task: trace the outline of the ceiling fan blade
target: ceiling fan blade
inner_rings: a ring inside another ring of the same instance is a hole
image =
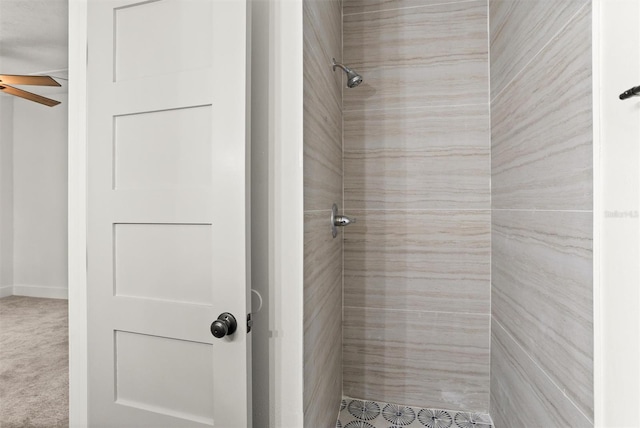
[[[40,76],[18,75],[0,75],[0,83],[4,84],[25,85],[50,86],[62,86],[55,80],[49,76]]]
[[[60,104],[60,102],[52,99],[48,98],[26,91],[6,85],[0,83],[0,91],[32,101],[40,103],[50,107]]]

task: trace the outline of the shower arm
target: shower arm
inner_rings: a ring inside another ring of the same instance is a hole
[[[333,64],[333,70],[334,72],[336,67],[337,67],[341,68],[344,72],[348,73],[352,70],[350,69],[344,65],[338,62],[337,62],[335,58],[332,58]]]

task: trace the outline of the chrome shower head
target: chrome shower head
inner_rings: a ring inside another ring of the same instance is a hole
[[[333,70],[335,71],[336,67],[341,68],[347,75],[347,85],[350,89],[358,86],[363,82],[363,78],[357,73],[353,70],[346,66],[340,63],[336,62],[335,58],[333,58]]]

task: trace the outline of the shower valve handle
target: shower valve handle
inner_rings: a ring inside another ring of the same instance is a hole
[[[331,217],[330,221],[331,221],[332,234],[333,238],[337,238],[337,227],[343,227],[356,222],[356,218],[350,218],[344,215],[338,215],[338,209],[337,204],[334,203],[332,208]]]
[[[356,223],[356,218],[352,219],[346,216],[342,215],[338,215],[334,217],[334,225],[339,227],[343,227],[348,225],[352,223]]]

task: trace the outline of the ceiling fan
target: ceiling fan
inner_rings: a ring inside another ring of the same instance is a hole
[[[55,80],[49,76],[10,75],[4,75],[0,74],[0,91],[51,107],[59,104],[61,102],[19,89],[9,85],[24,85],[47,86],[62,86]]]

